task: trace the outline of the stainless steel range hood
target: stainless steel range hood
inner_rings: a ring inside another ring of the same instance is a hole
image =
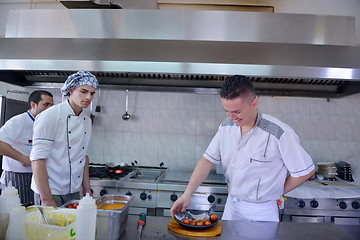
[[[252,78],[260,95],[310,96],[319,97],[340,97],[360,92],[360,47],[354,45],[354,18],[345,17],[263,13],[247,13],[211,11],[122,10],[39,10],[23,11],[10,11],[5,39],[0,39],[0,80],[24,86],[47,86],[54,83],[62,83],[68,75],[80,69],[90,70],[98,76],[101,87],[135,88],[174,91],[200,91],[212,93],[217,92],[226,76],[234,74],[243,74]]]

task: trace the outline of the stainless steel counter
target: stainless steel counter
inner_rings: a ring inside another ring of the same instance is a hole
[[[221,236],[212,238],[190,237],[175,233],[167,229],[167,226],[171,218],[169,217],[148,216],[146,225],[143,227],[142,239],[146,240],[153,239],[204,239],[209,240],[214,239],[218,240],[223,239],[229,240],[230,239],[255,240],[276,240],[293,240],[314,239],[319,240],[323,239],[330,240],[360,240],[360,229],[358,226],[344,225],[342,226],[325,223],[305,223],[283,222],[279,223],[273,222],[261,222],[239,221],[223,221],[223,227]],[[136,239],[137,235],[137,227],[136,223],[139,216],[133,215],[129,215],[127,228],[125,233],[121,236],[120,240],[125,240]]]

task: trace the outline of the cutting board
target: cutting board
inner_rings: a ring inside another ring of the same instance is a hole
[[[200,230],[194,230],[186,228],[182,226],[178,223],[172,218],[169,223],[168,225],[168,229],[174,232],[185,235],[189,236],[202,237],[215,237],[220,235],[222,230],[222,222],[220,219],[216,225],[208,229]]]

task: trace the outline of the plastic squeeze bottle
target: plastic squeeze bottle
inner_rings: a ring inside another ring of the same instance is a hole
[[[7,228],[5,240],[26,240],[26,227],[25,222],[26,212],[25,207],[21,206],[16,206],[11,209],[10,214],[10,220],[8,228]]]
[[[18,194],[18,190],[14,187],[12,186],[11,181],[8,186],[9,187],[4,188],[0,197],[0,213],[10,213],[11,209],[14,207],[21,206],[20,199]]]
[[[13,207],[17,207],[21,206],[20,199],[18,194],[18,190],[14,187],[12,185],[10,181],[9,186],[2,190],[2,193],[0,197],[0,217],[1,221],[0,232],[0,239],[5,239],[6,233],[9,226],[10,213]]]
[[[76,240],[95,240],[96,224],[97,211],[97,207],[95,201],[95,199],[88,194],[90,193],[87,193],[85,197],[84,197],[80,200],[76,210]]]

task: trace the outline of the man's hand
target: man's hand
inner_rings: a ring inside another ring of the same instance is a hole
[[[29,156],[26,156],[24,154],[20,161],[24,167],[30,167],[31,166],[31,162]]]
[[[184,195],[183,195],[177,200],[176,200],[172,207],[171,206],[170,212],[172,216],[173,218],[174,216],[174,214],[185,211],[186,209],[190,204],[190,197],[188,197]]]
[[[55,207],[57,206],[54,200],[52,198],[50,199],[41,199],[41,205],[44,206],[48,206]]]

